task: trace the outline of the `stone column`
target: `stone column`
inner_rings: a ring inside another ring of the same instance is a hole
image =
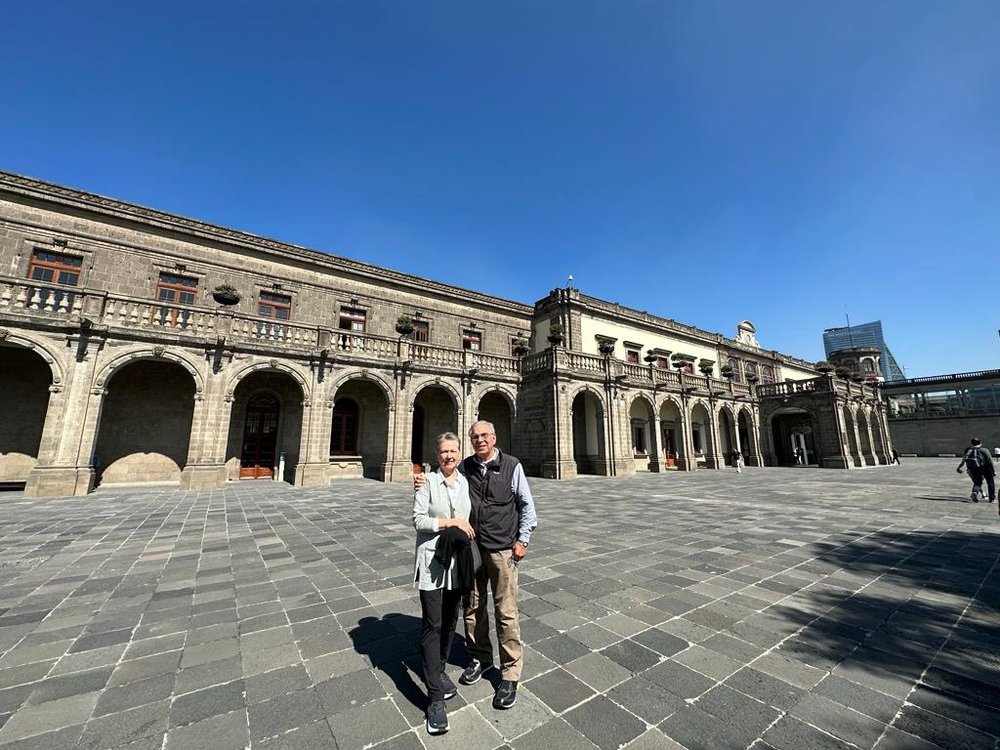
[[[413,400],[411,391],[407,386],[408,375],[405,370],[397,370],[393,400],[389,407],[387,446],[386,454],[387,459],[383,467],[383,474],[385,481],[398,482],[412,482],[412,462],[410,452],[411,448],[413,421]]]
[[[832,420],[819,419],[820,424],[814,424],[814,434],[818,433],[821,439],[816,449],[822,454],[821,465],[826,468],[842,468],[847,469],[854,468],[854,463],[850,456],[846,426],[843,416],[843,403],[833,395],[832,402],[828,404],[827,408],[832,410]],[[829,427],[825,426],[828,421]]]
[[[223,487],[226,481],[225,443],[220,444],[219,435],[228,436],[230,416],[230,409],[225,397],[225,377],[210,366],[204,367],[205,393],[196,393],[187,461],[181,473],[180,490],[202,490]]]
[[[77,358],[67,366],[67,381],[64,388],[57,384],[50,386],[50,396],[37,463],[27,478],[24,492],[26,497],[53,497],[86,495],[94,488],[95,472],[93,465],[93,448],[96,429],[105,390],[92,385],[96,364],[96,355],[104,341],[84,338],[70,338],[71,343],[76,343]]]
[[[679,438],[677,442],[678,453],[677,464],[680,471],[695,471],[697,467],[697,461],[694,455],[693,440],[691,434],[691,415],[686,397],[682,402],[677,429]]]
[[[662,472],[665,465],[665,456],[662,455],[660,444],[661,419],[654,411],[652,418],[647,421],[647,428],[650,432],[649,439],[649,459],[648,470],[652,473],[658,473]]]
[[[747,465],[761,467],[765,465],[763,453],[761,449],[762,438],[764,434],[759,411],[755,409],[749,420],[748,431],[748,438],[751,442],[751,445],[741,449],[744,453],[744,460]],[[738,413],[736,427],[738,434],[739,426]]]
[[[295,479],[295,486],[323,486],[330,482],[330,444],[332,429],[332,408],[335,394],[331,393],[332,384],[323,366],[313,368],[314,375],[310,393],[303,402],[303,418],[302,431],[300,439],[299,462],[296,468]]]
[[[547,386],[551,403],[551,414],[547,416],[547,423],[550,419],[552,427],[547,430],[548,437],[552,444],[551,454],[554,458],[543,460],[541,468],[541,476],[548,478],[564,479],[577,477],[577,468],[574,456],[573,418],[572,403],[567,394],[566,381],[562,381],[554,375]]]
[[[714,407],[708,409],[707,442],[705,455],[706,461],[706,468],[721,469],[725,469],[725,462],[720,452],[721,440],[719,434],[719,424],[718,415]]]

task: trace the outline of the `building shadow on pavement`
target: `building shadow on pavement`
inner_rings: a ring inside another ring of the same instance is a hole
[[[804,566],[817,573],[822,568],[827,575],[816,584],[800,591],[767,610],[790,636],[780,644],[779,653],[895,698],[898,706],[906,702],[893,724],[898,728],[925,736],[927,724],[940,720],[942,736],[950,738],[950,746],[991,747],[1000,735],[994,712],[1000,698],[1000,534],[949,530],[900,533],[881,531],[839,544],[828,542],[811,547],[818,557]]]

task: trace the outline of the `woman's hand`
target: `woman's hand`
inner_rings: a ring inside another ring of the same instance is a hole
[[[457,527],[471,539],[474,538],[474,531],[468,521],[460,518],[454,518],[445,520],[444,527]]]

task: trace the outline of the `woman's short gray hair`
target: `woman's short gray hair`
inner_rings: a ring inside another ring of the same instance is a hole
[[[439,450],[442,443],[448,441],[455,441],[458,445],[461,451],[461,440],[454,432],[448,431],[439,435],[436,440],[436,445]]]

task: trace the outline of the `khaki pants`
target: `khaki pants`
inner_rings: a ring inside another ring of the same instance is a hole
[[[471,658],[485,665],[493,664],[492,648],[489,637],[489,618],[487,610],[487,587],[492,588],[494,601],[494,617],[499,648],[501,673],[504,680],[519,681],[523,662],[523,646],[520,635],[518,608],[518,568],[510,564],[513,552],[509,549],[496,552],[482,551],[483,564],[477,576],[476,585],[471,594],[469,607],[465,610],[464,617],[467,649]]]

